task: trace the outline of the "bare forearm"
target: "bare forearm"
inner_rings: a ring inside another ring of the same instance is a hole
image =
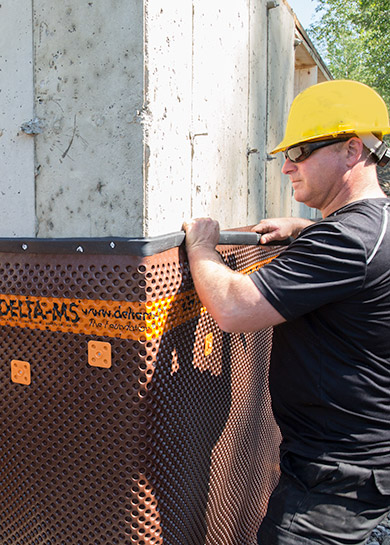
[[[232,332],[244,332],[255,331],[285,321],[263,297],[250,278],[227,267],[214,249],[197,247],[188,251],[188,255],[192,276],[197,293],[202,303],[218,324],[221,329]]]
[[[266,300],[249,277],[233,270],[226,266],[215,248],[219,238],[219,226],[217,222],[209,218],[204,218],[182,224],[186,234],[186,247],[192,276],[198,296],[202,302],[222,330],[233,332],[245,332],[254,331],[280,323],[285,320]]]

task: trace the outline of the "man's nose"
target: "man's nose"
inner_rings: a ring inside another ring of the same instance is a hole
[[[286,158],[282,168],[282,173],[286,175],[295,170],[297,169],[296,164],[292,162],[289,158]]]

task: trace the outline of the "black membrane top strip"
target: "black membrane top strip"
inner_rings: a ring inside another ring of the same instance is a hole
[[[111,255],[134,255],[142,257],[151,256],[179,246],[184,242],[185,236],[184,230],[154,237],[135,238],[115,237],[93,238],[0,238],[0,252],[7,253],[62,254],[70,254],[77,253]],[[260,235],[254,232],[232,231],[221,231],[219,245],[259,245]],[[290,244],[291,238],[273,244],[278,246]]]

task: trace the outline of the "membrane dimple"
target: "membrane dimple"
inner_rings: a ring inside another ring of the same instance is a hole
[[[80,545],[206,545],[214,544],[251,545],[277,475],[278,431],[272,419],[267,386],[267,366],[272,333],[268,331],[239,336],[223,333],[197,300],[185,255],[175,249],[151,257],[119,256],[6,254],[2,256],[0,270],[0,293],[9,298],[3,302],[2,313],[16,311],[18,297],[118,302],[110,308],[128,312],[125,302],[145,303],[147,308],[175,314],[168,323],[163,317],[155,320],[162,332],[154,338],[141,335],[135,339],[74,333],[72,324],[58,305],[58,315],[67,327],[66,332],[3,325],[0,349],[0,445],[0,544]],[[244,270],[277,252],[243,247],[226,247],[220,250],[228,264],[238,270]],[[107,343],[111,346],[111,368],[95,367],[88,364],[88,341]],[[10,379],[11,360],[27,361],[31,369],[31,385],[15,384]],[[180,304],[171,306],[171,301],[180,300]],[[19,311],[27,314],[26,306]]]

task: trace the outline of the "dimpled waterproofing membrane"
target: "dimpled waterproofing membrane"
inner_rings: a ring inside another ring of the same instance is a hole
[[[0,345],[0,544],[12,545],[253,545],[269,496],[277,480],[279,434],[271,414],[267,377],[272,330],[243,335],[222,333],[196,298],[183,249],[175,248],[150,257],[116,255],[0,253],[0,317],[2,341]],[[277,249],[265,251],[255,247],[218,247],[229,266],[245,273],[276,255]]]

